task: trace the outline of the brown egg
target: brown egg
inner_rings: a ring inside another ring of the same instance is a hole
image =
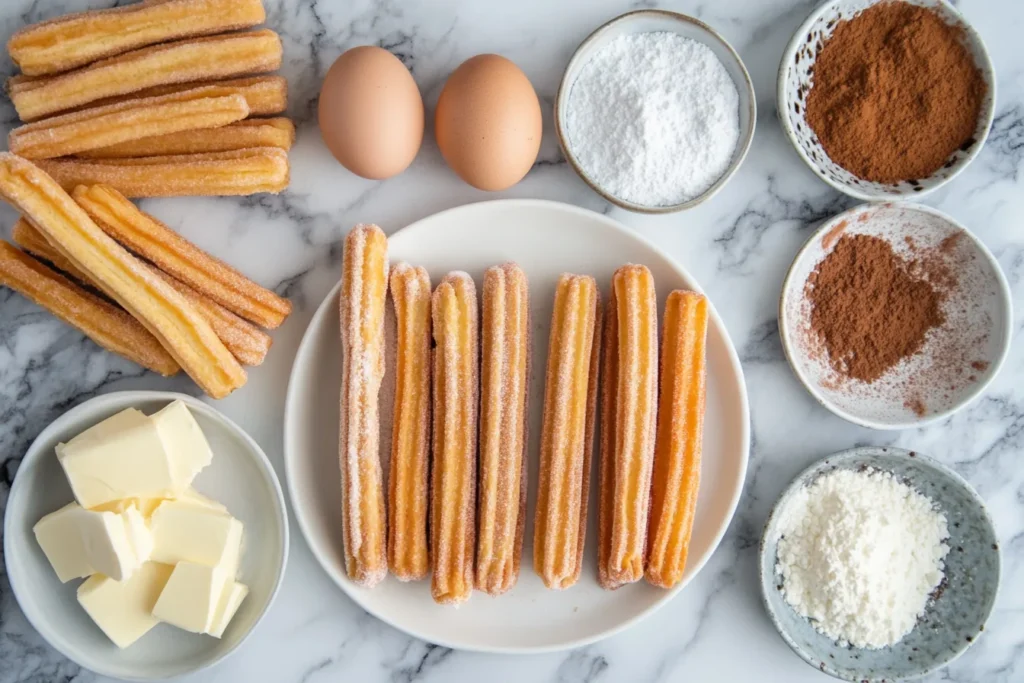
[[[468,59],[450,75],[438,100],[435,116],[435,134],[439,148],[448,165],[465,181],[478,189],[494,191],[508,188],[522,179],[536,160],[541,142],[542,124],[539,100],[528,78],[512,61],[498,55],[484,54]]]
[[[328,70],[321,89],[318,111],[319,124],[324,141],[336,159],[351,172],[368,179],[383,179],[391,177],[405,170],[415,158],[422,141],[424,125],[424,111],[422,97],[410,73],[400,60],[384,49],[373,46],[362,46],[345,51]]]

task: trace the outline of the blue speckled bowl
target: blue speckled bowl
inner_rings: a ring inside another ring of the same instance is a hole
[[[995,603],[1000,575],[1000,556],[994,527],[981,499],[965,480],[948,468],[929,458],[913,452],[895,448],[861,447],[829,456],[801,473],[784,492],[769,514],[761,542],[759,567],[763,599],[769,616],[788,645],[809,664],[837,678],[853,681],[885,681],[922,676],[948,664],[964,652],[980,635]],[[934,501],[948,519],[950,551],[945,559],[946,584],[936,599],[929,601],[924,614],[910,633],[894,646],[875,650],[842,647],[818,632],[786,603],[779,587],[781,580],[775,573],[780,513],[797,488],[810,484],[820,476],[837,469],[855,469],[865,465],[881,471],[888,471]]]

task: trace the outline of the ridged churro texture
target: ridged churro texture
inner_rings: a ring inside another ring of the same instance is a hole
[[[134,49],[187,37],[205,35],[251,27],[265,21],[265,13],[260,0],[162,0],[158,2],[141,2],[124,7],[75,13],[62,16],[22,28],[9,39],[7,47],[12,59],[25,74],[35,76],[58,73]]]
[[[69,113],[97,107],[125,103],[141,98],[175,96],[174,98],[168,97],[168,101],[182,101],[204,97],[219,97],[237,94],[244,97],[249,107],[251,116],[264,116],[281,113],[287,109],[287,82],[285,78],[277,75],[263,75],[252,77],[222,80],[194,81],[145,88],[125,95],[114,96],[91,102],[85,106],[68,109]]]
[[[654,455],[658,358],[656,296],[653,277],[646,267],[639,265],[626,265],[615,271],[605,324],[604,353],[604,379],[602,383],[602,408],[598,579],[603,588],[612,589],[643,578],[653,462]]]
[[[124,310],[87,291],[6,242],[0,241],[0,283],[16,291],[83,333],[104,349],[124,357],[145,368],[166,376],[176,374],[181,367],[151,333]]]
[[[121,54],[57,76],[36,78],[17,77],[8,82],[8,91],[20,118],[25,121],[30,121],[106,98],[120,96],[152,87],[195,81],[211,80],[272,71],[280,67],[282,56],[281,39],[272,30],[264,30],[225,34],[160,44]]]
[[[213,153],[239,150],[257,147],[275,147],[289,151],[295,138],[295,126],[288,118],[278,117],[265,119],[247,119],[217,128],[195,129],[143,138],[77,153],[78,157],[102,159]]]
[[[48,176],[30,162],[9,153],[0,153],[0,194],[25,215],[52,245],[154,334],[185,371],[213,398],[222,398],[246,382],[245,372],[217,336],[209,324],[181,294],[157,277],[101,230],[77,204]]]
[[[430,524],[432,575],[432,596],[440,604],[458,604],[470,598],[474,585],[475,526],[479,339],[479,315],[475,284],[467,273],[448,273],[435,290],[432,301],[434,352],[433,451]]]
[[[484,277],[482,301],[478,505],[476,566],[475,579],[477,588],[492,595],[504,593],[514,586],[519,576],[525,525],[527,484],[526,455],[527,404],[531,347],[528,277],[517,264],[507,263],[487,270]]]
[[[399,262],[391,269],[390,290],[397,324],[396,335],[395,389],[388,503],[388,565],[392,574],[402,581],[422,579],[429,573],[428,514],[431,392],[431,282],[426,269]]]
[[[342,492],[343,541],[347,575],[354,583],[369,587],[375,585],[386,576],[388,568],[386,554],[386,514],[380,453],[379,392],[385,370],[384,339],[385,308],[388,285],[388,262],[387,239],[380,227],[372,225],[356,225],[345,239],[340,299],[340,318],[342,349],[341,405],[339,446]]]
[[[706,339],[708,320],[708,305],[705,296],[694,292],[678,290],[669,293],[664,312],[660,375],[660,391],[645,580],[654,585],[668,589],[680,582],[685,570],[699,487],[705,405]]]
[[[549,341],[540,455],[540,471],[534,535],[534,569],[548,588],[563,589],[572,586],[580,577],[586,532],[591,463],[597,395],[600,340],[600,296],[594,277],[562,274],[556,289]]]

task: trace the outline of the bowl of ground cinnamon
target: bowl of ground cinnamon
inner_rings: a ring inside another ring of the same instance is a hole
[[[1009,350],[1012,325],[1010,288],[995,258],[977,238],[951,218],[934,209],[914,203],[879,203],[860,205],[827,221],[799,252],[784,282],[778,319],[782,345],[795,374],[815,398],[834,413],[854,423],[878,429],[911,428],[948,417],[981,394],[996,375]]]
[[[798,153],[817,175],[844,193],[866,200],[894,200],[922,196],[951,180],[980,153],[994,117],[995,81],[993,66],[980,36],[951,5],[941,0],[832,0],[817,8],[796,33],[783,56],[778,75],[777,100],[779,120]]]

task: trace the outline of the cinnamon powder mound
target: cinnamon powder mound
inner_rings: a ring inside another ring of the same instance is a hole
[[[914,273],[921,269],[897,255],[887,241],[870,235],[858,234],[842,236],[827,257],[819,264],[808,279],[807,296],[811,304],[810,323],[827,350],[831,365],[839,374],[867,382],[873,382],[902,360],[918,352],[924,344],[927,332],[945,322],[941,307],[943,296],[926,278]]]
[[[957,149],[970,147],[987,87],[965,43],[962,28],[948,24],[933,10],[900,1],[888,1],[872,6],[851,19],[839,23],[814,63],[814,82],[806,103],[806,120],[833,161],[860,178],[882,183],[894,183],[926,177],[940,169]]]

